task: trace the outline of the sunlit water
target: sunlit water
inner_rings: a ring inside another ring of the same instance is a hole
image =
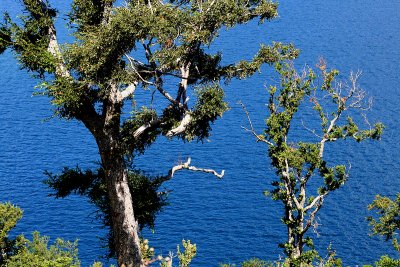
[[[344,75],[353,70],[363,70],[360,82],[374,100],[370,121],[381,120],[387,127],[382,141],[357,145],[346,143],[328,147],[327,151],[335,160],[352,166],[350,180],[343,188],[328,197],[319,216],[319,226],[314,237],[322,256],[330,243],[344,263],[351,266],[372,263],[385,253],[393,253],[390,244],[379,238],[369,236],[369,228],[365,218],[369,214],[366,208],[376,194],[395,195],[400,186],[398,153],[400,149],[399,117],[400,51],[400,1],[348,1],[325,1],[317,3],[297,1],[281,1],[279,20],[259,26],[253,23],[222,33],[213,50],[222,50],[225,62],[234,62],[243,58],[250,59],[262,43],[270,43],[274,41],[293,42],[303,51],[297,65],[314,65],[321,55]],[[161,139],[136,161],[137,166],[149,173],[158,174],[163,173],[180,160],[190,156],[194,165],[227,171],[224,180],[218,180],[210,175],[185,172],[178,173],[165,187],[173,190],[169,198],[170,204],[158,217],[154,233],[146,230],[145,235],[156,248],[157,253],[169,253],[183,238],[198,244],[198,255],[193,262],[193,267],[216,266],[222,262],[238,263],[253,256],[275,261],[283,253],[276,245],[285,239],[284,229],[280,222],[282,210],[279,204],[263,196],[262,192],[269,188],[274,175],[266,156],[266,147],[257,143],[240,127],[248,123],[237,101],[241,100],[246,104],[257,129],[261,131],[267,114],[265,105],[267,98],[264,86],[271,71],[266,67],[262,73],[247,81],[234,81],[225,89],[231,108],[214,126],[210,141],[203,144],[183,144],[177,140],[169,141]],[[52,114],[48,99],[44,97],[32,97],[36,83],[25,71],[19,69],[12,54],[8,51],[0,57],[1,76],[0,131],[0,201],[11,201],[24,209],[24,216],[14,233],[23,232],[28,235],[34,230],[39,230],[42,234],[72,240],[79,239],[79,254],[85,267],[105,252],[98,239],[106,232],[94,218],[95,208],[79,197],[56,199],[47,196],[50,192],[42,183],[44,170],[59,172],[63,166],[97,167],[99,158],[94,140],[82,125],[74,121],[47,120]],[[13,17],[19,13],[17,1],[1,0],[0,11],[9,11]],[[56,5],[62,12],[69,5],[69,1],[57,1]],[[58,20],[61,32],[65,32],[62,17]]]

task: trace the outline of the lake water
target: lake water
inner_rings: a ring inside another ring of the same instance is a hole
[[[339,162],[352,164],[350,180],[344,187],[328,197],[318,217],[320,225],[314,238],[323,255],[330,242],[346,265],[354,266],[374,262],[380,255],[393,252],[389,243],[379,238],[368,236],[369,228],[365,218],[369,214],[366,208],[376,194],[394,196],[400,187],[400,130],[399,122],[400,46],[400,0],[379,1],[365,0],[339,1],[321,1],[280,1],[280,19],[258,27],[255,22],[223,33],[212,49],[223,51],[224,62],[232,62],[243,58],[250,59],[262,43],[275,41],[292,42],[302,50],[299,65],[307,64],[313,66],[322,55],[330,66],[340,69],[344,75],[353,70],[362,70],[361,84],[374,100],[370,121],[381,120],[387,127],[382,141],[357,145],[346,143],[329,147],[327,151]],[[267,97],[264,87],[271,71],[266,67],[263,73],[245,81],[234,81],[225,89],[231,109],[215,124],[210,141],[203,144],[184,144],[176,140],[170,141],[161,139],[136,161],[137,166],[150,173],[157,174],[164,173],[179,160],[191,155],[193,164],[200,167],[211,167],[217,170],[225,169],[226,174],[222,181],[205,174],[180,172],[165,187],[173,190],[170,196],[170,205],[157,217],[155,233],[146,230],[145,235],[156,248],[156,252],[165,254],[184,238],[198,244],[198,255],[193,262],[192,267],[215,266],[222,262],[238,263],[254,256],[274,261],[283,253],[276,245],[285,239],[284,227],[279,223],[282,212],[280,204],[263,196],[262,192],[269,188],[274,175],[266,156],[266,147],[255,142],[241,127],[247,125],[246,118],[237,101],[242,100],[250,111],[256,128],[261,131],[267,113],[265,105]],[[12,54],[8,51],[0,57],[0,83],[1,91],[0,116],[0,201],[11,201],[25,210],[24,216],[14,232],[28,234],[35,229],[53,238],[60,237],[71,240],[79,239],[79,251],[83,266],[87,266],[105,252],[98,240],[106,232],[94,218],[95,208],[79,197],[56,199],[47,196],[50,192],[42,183],[44,170],[58,172],[64,166],[96,167],[99,159],[94,140],[81,124],[73,121],[47,120],[52,114],[47,97],[32,97],[36,82],[24,71],[19,69]],[[18,1],[0,0],[0,11],[9,11],[12,17],[19,13]],[[50,1],[62,12],[71,1]],[[58,25],[64,28],[62,16]]]

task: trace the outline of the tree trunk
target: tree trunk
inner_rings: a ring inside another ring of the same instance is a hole
[[[107,188],[110,201],[111,211],[112,229],[114,237],[114,246],[118,259],[118,265],[121,267],[141,267],[141,259],[140,242],[138,234],[138,224],[135,219],[132,202],[132,199],[128,184],[128,177],[124,162],[122,158],[118,159],[110,160],[106,167]]]
[[[101,157],[102,165],[104,169],[108,194],[110,202],[110,215],[112,227],[114,248],[116,252],[119,267],[142,267],[142,260],[140,246],[140,240],[138,234],[139,230],[138,223],[135,219],[131,194],[128,182],[128,172],[123,154],[120,148],[120,119],[122,103],[118,101],[118,91],[117,86],[111,84],[111,90],[108,98],[103,104],[103,108],[104,124],[99,133],[95,134]]]

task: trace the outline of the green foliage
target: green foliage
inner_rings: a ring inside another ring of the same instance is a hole
[[[377,219],[371,216],[367,218],[370,223],[374,235],[380,235],[384,236],[387,240],[392,239],[393,247],[400,253],[400,247],[397,239],[395,236],[399,233],[400,227],[400,194],[399,192],[394,200],[387,197],[377,195],[372,203],[368,207],[369,210],[374,210],[378,216]]]
[[[99,1],[97,0],[74,0],[72,6],[72,10],[70,14],[71,23],[73,26],[82,27],[80,30],[85,30],[85,27],[98,26],[104,18],[104,12],[106,8],[114,2],[114,0]]]
[[[8,202],[9,203],[1,203],[0,206],[0,244],[2,245],[8,237],[8,232],[15,227],[17,223],[22,217],[23,213],[21,209],[15,206]]]
[[[55,60],[49,51],[47,51],[49,40],[49,29],[56,14],[56,10],[45,7],[49,5],[47,1],[33,0],[24,0],[25,15],[21,17],[22,23],[22,27],[12,21],[8,14],[5,15],[5,22],[1,26],[2,48],[4,45],[4,41],[14,50],[19,54],[19,59],[24,67],[31,71],[35,72],[42,77],[46,73],[53,73],[55,70]]]
[[[59,239],[56,240],[55,244],[49,246],[49,238],[41,236],[38,232],[33,232],[33,240],[31,241],[27,239],[22,235],[17,236],[15,239],[8,239],[8,234],[11,229],[15,227],[16,223],[22,218],[22,210],[19,208],[9,203],[0,203],[0,267],[24,267],[28,266],[37,267],[79,267],[80,263],[77,257],[77,242],[73,243]]]
[[[74,192],[86,196],[97,206],[106,225],[111,225],[111,211],[107,196],[114,192],[112,183],[106,180],[121,174],[113,169],[122,169],[132,165],[134,157],[144,153],[159,135],[174,136],[190,141],[195,140],[202,141],[210,137],[211,125],[229,108],[224,101],[224,93],[220,85],[224,80],[227,84],[232,78],[247,78],[259,70],[263,64],[272,64],[281,60],[293,59],[298,56],[298,50],[291,44],[274,43],[270,46],[262,45],[257,54],[250,60],[223,64],[222,52],[210,53],[213,44],[222,29],[228,29],[255,19],[262,22],[276,18],[278,3],[267,0],[239,0],[201,1],[195,0],[139,1],[91,0],[74,0],[67,15],[69,31],[74,39],[69,43],[58,44],[54,22],[58,12],[45,0],[23,0],[24,14],[18,21],[6,15],[4,22],[0,24],[0,53],[9,48],[15,52],[22,66],[40,79],[39,87],[41,94],[50,97],[56,115],[62,118],[80,120],[94,137],[99,148],[103,167],[108,169],[94,172],[77,169],[64,169],[61,175],[49,175],[48,184],[56,191],[55,195],[62,198]],[[129,187],[136,199],[132,199],[135,215],[141,227],[153,226],[155,216],[165,204],[165,196],[157,193],[163,179],[157,177],[151,178],[132,170],[129,174]],[[133,111],[129,117],[124,115],[126,103],[132,101]],[[140,103],[151,103],[141,109],[136,106],[137,96],[144,97]],[[170,134],[175,127],[184,125],[182,131]],[[139,89],[145,89],[144,94],[135,94]],[[190,102],[188,95],[194,95],[196,99]],[[161,95],[162,101],[153,95],[157,93]],[[183,125],[184,118],[191,119]],[[173,92],[172,84],[178,84]],[[117,246],[121,250],[127,247]]]
[[[106,182],[103,169],[99,169],[96,173],[90,170],[83,171],[78,167],[74,169],[65,168],[60,175],[55,175],[47,172],[48,179],[44,182],[55,191],[54,196],[58,198],[64,198],[71,194],[77,194],[87,196],[90,202],[97,206],[99,210],[98,218],[103,220],[104,224],[111,228],[107,240],[110,251],[110,256],[114,255],[113,237],[112,228],[111,211],[110,203],[106,187]],[[128,173],[128,178],[129,186],[132,196],[136,196],[133,205],[135,215],[141,229],[146,226],[152,228],[154,227],[155,218],[158,212],[167,204],[165,192],[160,192],[159,189],[164,179],[157,177],[149,177],[138,171],[134,170]]]
[[[272,265],[272,264],[263,260],[257,258],[253,258],[251,259],[246,261],[241,264],[242,267],[271,267]]]
[[[11,34],[10,30],[3,26],[4,27],[0,27],[0,54],[4,52],[11,43]]]
[[[10,240],[8,237],[9,231],[13,229],[21,218],[23,213],[21,209],[15,206],[10,203],[0,203],[0,266],[2,266],[7,258],[15,252],[15,240]]]
[[[375,264],[376,267],[396,267],[400,266],[400,259],[395,259],[388,257],[390,256],[384,255],[386,256],[382,256],[379,261],[378,260]]]
[[[6,266],[11,267],[23,267],[27,266],[38,267],[79,267],[80,263],[77,257],[77,242],[73,243],[59,239],[56,240],[55,244],[48,246],[49,238],[40,236],[39,232],[33,232],[33,241],[30,241],[23,236],[17,237],[16,246],[19,248],[18,253],[10,257],[6,262]]]
[[[177,249],[177,256],[179,260],[179,266],[182,267],[189,267],[193,259],[196,255],[197,251],[196,244],[191,244],[190,240],[182,240],[182,245],[184,249],[184,251],[182,252],[180,251],[180,247],[178,244]]]
[[[228,110],[228,106],[226,102],[223,101],[224,91],[216,84],[212,84],[214,85],[198,88],[196,92],[198,96],[196,105],[194,107],[192,114],[193,119],[189,125],[187,130],[185,133],[185,137],[188,141],[196,137],[200,140],[202,140],[209,137],[209,133],[211,129],[210,123],[212,123],[219,117],[221,117],[224,112]]]

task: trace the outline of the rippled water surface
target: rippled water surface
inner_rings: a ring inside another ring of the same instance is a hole
[[[385,253],[391,253],[391,245],[378,238],[368,237],[369,229],[365,218],[368,214],[366,207],[377,193],[392,196],[400,189],[399,133],[400,35],[400,0],[374,1],[369,0],[339,1],[328,0],[315,4],[310,1],[281,1],[279,20],[259,26],[254,23],[223,32],[213,49],[222,51],[224,62],[233,62],[243,58],[250,59],[262,43],[270,43],[274,41],[293,42],[302,50],[299,65],[314,65],[320,55],[345,74],[353,70],[363,70],[361,84],[374,99],[370,121],[381,120],[387,127],[382,141],[357,145],[346,143],[329,147],[327,152],[332,153],[337,161],[352,165],[350,180],[344,187],[329,197],[319,216],[320,225],[315,240],[322,252],[331,243],[346,265],[354,266],[373,262]],[[284,229],[280,222],[281,210],[280,205],[263,196],[262,192],[267,189],[274,175],[266,156],[266,147],[256,143],[240,126],[247,124],[245,115],[236,102],[241,99],[249,109],[256,127],[260,130],[267,115],[265,105],[267,98],[264,86],[271,71],[265,68],[263,73],[245,81],[233,81],[225,90],[232,109],[214,125],[211,140],[203,144],[183,144],[177,140],[169,141],[161,139],[137,161],[137,166],[150,173],[163,174],[178,160],[191,156],[194,165],[227,170],[223,181],[204,174],[180,172],[165,187],[171,189],[170,204],[158,217],[154,234],[147,230],[146,235],[159,252],[168,253],[184,238],[198,243],[198,256],[193,263],[193,267],[216,266],[221,262],[239,262],[254,256],[275,261],[283,252],[276,245],[285,238]],[[103,237],[105,231],[93,217],[95,209],[82,198],[54,199],[47,196],[50,192],[42,183],[44,170],[57,172],[64,166],[96,167],[99,159],[94,140],[80,123],[73,121],[47,120],[52,114],[47,97],[32,97],[36,82],[24,71],[20,70],[11,52],[7,52],[0,57],[0,83],[1,91],[0,114],[0,201],[11,201],[25,209],[24,217],[15,231],[28,234],[35,229],[46,235],[80,241],[79,250],[84,267],[104,252],[97,237]],[[19,14],[18,1],[0,0],[0,11],[8,10],[13,17]],[[63,22],[66,16],[61,16],[58,21],[62,40],[68,40]],[[50,1],[63,13],[71,1]]]

